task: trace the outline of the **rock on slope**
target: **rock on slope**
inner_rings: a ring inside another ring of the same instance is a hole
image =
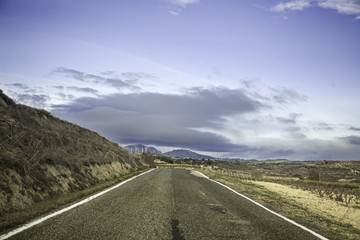
[[[147,165],[139,157],[132,154],[115,143],[108,140],[94,132],[71,123],[59,119],[44,110],[35,109],[21,104],[17,104],[0,90],[0,209],[1,213],[18,211],[44,199],[71,191],[77,191],[106,180],[112,179],[133,171],[143,168]]]

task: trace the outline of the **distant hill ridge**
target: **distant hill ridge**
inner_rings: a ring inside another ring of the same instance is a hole
[[[141,154],[145,152],[153,154],[158,156],[163,155],[176,158],[184,158],[203,159],[215,159],[214,157],[206,155],[202,155],[192,151],[184,149],[180,149],[174,150],[164,153],[158,150],[154,147],[150,147],[142,144],[132,144],[134,145],[129,145],[125,147],[130,153],[137,154]]]
[[[164,153],[164,155],[172,157],[181,158],[185,158],[202,159],[215,159],[214,157],[206,155],[202,155],[192,151],[188,150],[180,149],[176,149],[178,150],[175,150]]]

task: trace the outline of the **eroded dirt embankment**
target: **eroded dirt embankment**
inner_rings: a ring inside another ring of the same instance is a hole
[[[117,178],[125,175],[135,170],[130,165],[118,162],[106,163],[108,164],[84,166],[79,172],[75,172],[65,166],[59,165],[52,165],[46,164],[39,166],[37,170],[42,172],[42,179],[37,179],[31,176],[31,172],[29,175],[23,176],[13,169],[7,169],[0,171],[0,179],[2,190],[0,193],[0,212],[5,213],[14,212],[28,208],[38,202],[70,192],[78,191],[87,188],[96,184]]]

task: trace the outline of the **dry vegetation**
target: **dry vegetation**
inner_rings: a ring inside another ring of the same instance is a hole
[[[259,181],[263,181],[277,183],[312,192],[322,198],[327,198],[344,204],[348,206],[354,204],[360,204],[360,161],[347,161],[343,162],[331,161],[309,162],[295,162],[286,161],[279,163],[271,163],[266,162],[254,163],[238,164],[237,168],[231,169],[223,167],[219,170],[225,174],[244,179],[244,178]],[[239,168],[239,166],[243,166],[243,168]]]
[[[298,222],[321,234],[330,239],[359,239],[360,233],[360,213],[359,202],[354,201],[351,205],[346,205],[345,203],[321,197],[316,193],[291,186],[278,183],[242,179],[232,175],[224,174],[223,172],[206,169],[201,171],[208,176],[227,185],[253,199],[273,210]]]
[[[215,169],[223,174],[244,180],[251,180],[271,182],[311,191],[321,197],[328,198],[348,205],[352,203],[360,202],[360,161],[312,161],[304,162],[284,160],[252,161],[253,162],[205,160],[187,159],[177,159],[172,163],[195,166],[206,166]],[[171,163],[169,160],[167,163]]]
[[[233,169],[223,167],[214,169],[208,168],[202,171],[209,176],[226,184],[256,200],[270,208],[322,234],[330,239],[359,239],[360,235],[360,194],[359,173],[360,161],[338,162],[289,162],[225,163],[225,165],[238,165]]]
[[[267,182],[256,182],[256,184],[264,187],[270,191],[278,193],[285,198],[292,200],[298,203],[302,207],[318,215],[320,215],[339,223],[350,225],[360,231],[360,209],[354,201],[352,204],[345,204],[341,202],[334,201],[329,198],[324,198],[313,192],[282,185],[282,184]]]
[[[279,213],[290,218],[331,239],[360,239],[360,161],[348,161],[342,162],[338,161],[298,162],[283,160],[261,161],[243,162],[239,161],[229,162],[209,160],[183,159],[161,159],[161,162],[157,161],[158,167],[194,168],[199,170],[208,176],[227,185]]]
[[[4,220],[4,215],[15,214],[35,205],[64,195],[68,193],[74,193],[113,179],[117,179],[125,175],[148,167],[152,159],[146,156],[133,155],[115,143],[108,140],[94,132],[71,123],[58,119],[46,111],[32,108],[15,103],[0,90],[0,214],[0,232],[13,224]]]

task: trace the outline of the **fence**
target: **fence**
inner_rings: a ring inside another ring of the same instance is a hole
[[[251,173],[240,171],[234,170],[222,169],[224,170],[220,171],[221,174],[227,176],[234,177],[232,178],[237,178],[243,180],[248,180],[252,181],[253,179],[252,175],[251,174]]]

